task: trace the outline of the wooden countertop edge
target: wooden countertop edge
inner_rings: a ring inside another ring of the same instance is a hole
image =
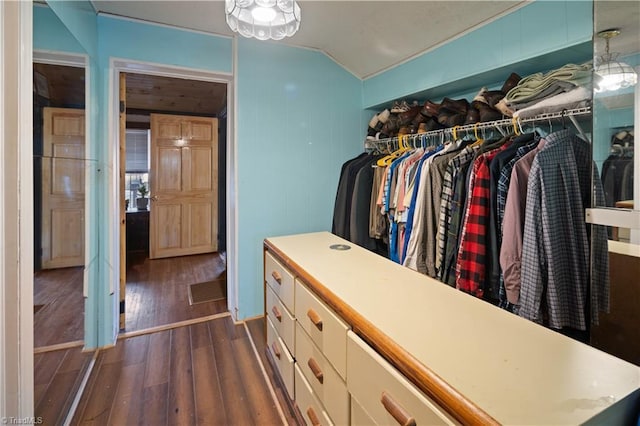
[[[266,238],[263,245],[276,259],[293,272],[319,297],[351,326],[354,332],[362,338],[418,388],[447,411],[450,415],[463,424],[476,425],[496,425],[501,424],[450,385],[429,368],[420,362],[403,348],[382,332],[373,324],[340,299],[281,251]]]

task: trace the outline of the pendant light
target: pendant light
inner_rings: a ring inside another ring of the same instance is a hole
[[[295,0],[225,0],[226,22],[232,30],[248,38],[253,37],[260,40],[280,40],[294,35],[299,30],[301,15],[300,8]]]
[[[598,37],[605,39],[606,43],[606,47],[605,54],[599,58],[595,72],[601,79],[596,88],[596,92],[614,91],[632,86],[637,83],[637,74],[631,66],[623,62],[617,60],[619,53],[610,53],[610,40],[620,34],[620,29],[610,29],[597,33]]]

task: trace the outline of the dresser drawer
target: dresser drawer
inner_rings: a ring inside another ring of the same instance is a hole
[[[290,352],[294,352],[295,319],[284,306],[280,300],[269,286],[266,286],[266,305],[267,315],[271,321],[279,336],[283,340]]]
[[[273,290],[290,312],[294,313],[294,276],[283,266],[267,251],[265,254],[265,280]]]
[[[294,399],[295,395],[294,390],[294,360],[281,338],[279,338],[275,328],[274,327],[269,318],[267,318],[267,344],[270,352],[276,365],[281,378],[284,383],[288,393],[291,399]]]
[[[373,420],[365,411],[355,398],[351,397],[350,399],[351,403],[350,405],[351,417],[351,426],[370,426],[376,424]]]
[[[312,293],[303,283],[296,279],[296,308],[295,315],[297,320],[302,326],[313,341],[331,363],[336,370],[345,381],[346,377],[346,334],[349,328],[338,316]]]
[[[349,332],[347,352],[348,390],[373,420],[375,424],[410,424],[409,419],[414,419],[416,425],[426,424],[430,425],[441,424],[457,424],[455,420],[419,390],[353,332]]]
[[[341,425],[348,424],[349,418],[349,397],[346,385],[341,377],[337,373],[319,349],[311,340],[298,322],[296,328],[296,348],[295,353],[298,366],[311,386],[315,394],[323,405],[334,423]]]
[[[325,426],[334,424],[318,399],[314,393],[312,388],[297,365],[295,365],[295,385],[297,390],[296,397],[296,403],[306,423],[306,424],[314,426],[319,425]]]

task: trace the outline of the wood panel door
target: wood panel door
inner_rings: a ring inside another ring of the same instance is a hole
[[[217,251],[218,209],[217,201],[218,183],[218,119],[208,118],[155,114],[151,114],[151,157],[150,184],[151,203],[150,208],[150,259],[213,252]]]
[[[42,189],[42,243],[41,266],[45,269],[79,266],[84,264],[84,236],[85,156],[85,113],[83,109],[50,108],[46,107],[43,112],[44,125],[43,130]]]

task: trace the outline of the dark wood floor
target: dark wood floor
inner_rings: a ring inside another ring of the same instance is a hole
[[[34,274],[34,305],[43,305],[34,315],[34,347],[40,347],[80,340],[84,340],[84,307],[83,286],[83,267],[74,267],[39,271]]]
[[[224,254],[213,253],[151,260],[142,256],[130,255],[127,260],[125,332],[131,332],[220,313],[227,312],[227,304],[226,299],[213,302],[200,303],[190,306],[188,298],[188,285],[213,280],[226,273],[226,260]]]
[[[230,316],[202,323],[120,340],[114,348],[101,351],[75,415],[72,424],[155,425],[278,425],[282,421],[254,353],[244,325],[235,325]]]
[[[34,399],[35,415],[42,418],[42,425],[58,425],[63,424],[67,414],[81,383],[86,370],[93,356],[93,352],[83,353],[80,347],[73,349],[54,351],[34,355]]]

